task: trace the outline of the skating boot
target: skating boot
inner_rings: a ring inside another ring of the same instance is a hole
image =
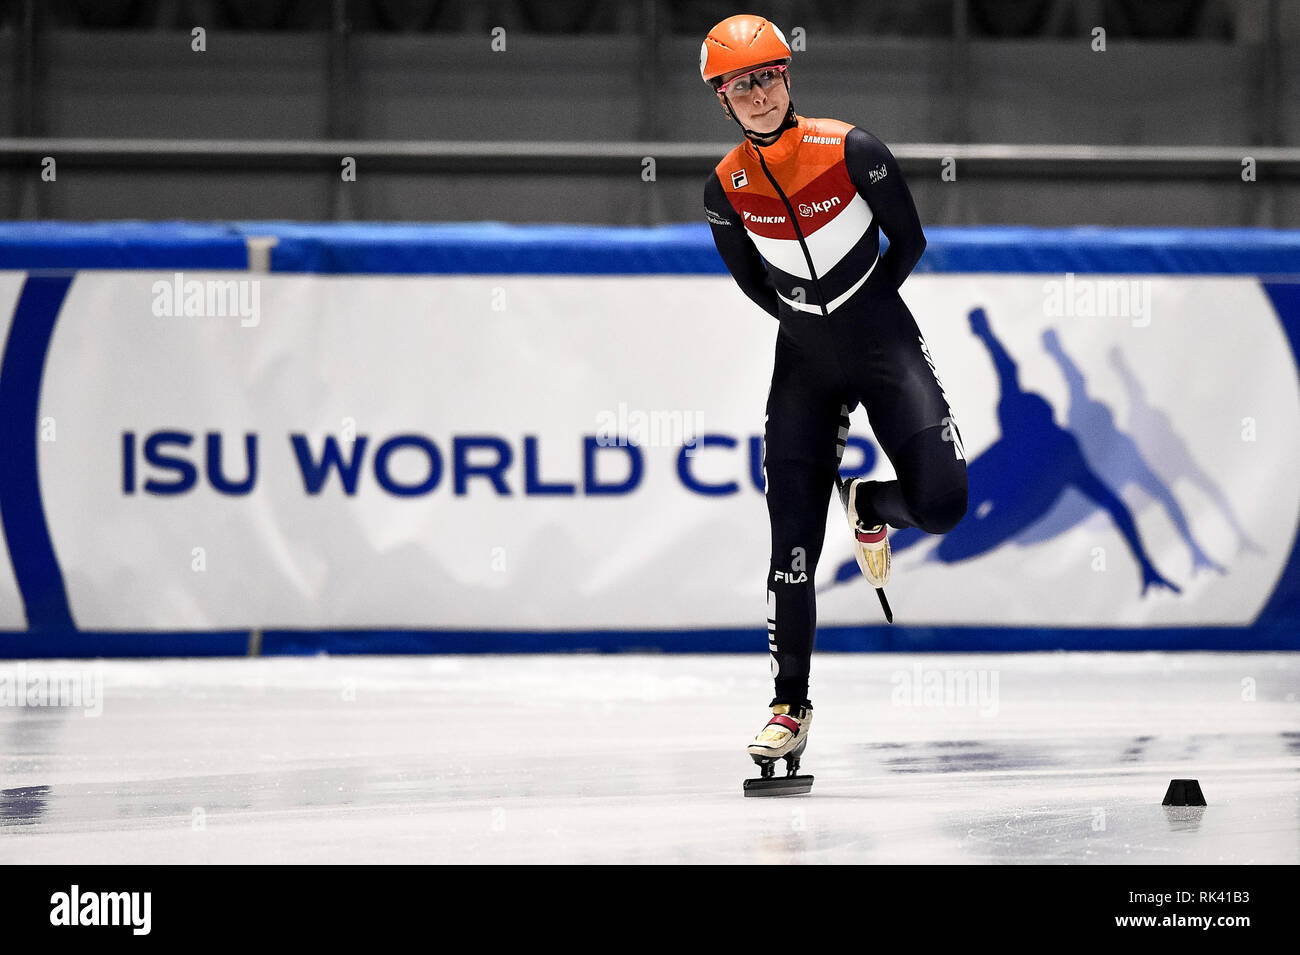
[[[845,483],[837,475],[837,483],[842,503],[851,529],[854,535],[854,553],[860,569],[870,584],[875,588],[887,621],[892,623],[892,612],[883,589],[889,578],[891,563],[891,553],[886,524],[865,525],[858,516],[856,505],[856,490],[864,479],[854,479]]]
[[[812,718],[812,707],[778,703],[772,707],[772,717],[747,748],[747,752],[760,768],[761,777],[746,779],[743,786],[745,796],[802,794],[810,791],[814,780],[813,775],[798,775],[800,759],[806,747],[808,733]],[[786,775],[779,777],[775,775],[775,764],[778,759],[786,760]]]
[[[891,563],[891,556],[886,524],[867,526],[858,517],[855,493],[857,486],[865,482],[861,479],[854,479],[841,485],[841,498],[849,524],[854,533],[856,559],[862,572],[873,587],[882,588],[888,583]]]

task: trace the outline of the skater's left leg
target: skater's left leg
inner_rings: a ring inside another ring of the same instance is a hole
[[[768,634],[775,694],[771,705],[789,704],[795,707],[807,704],[810,659],[813,648],[816,623],[814,576],[823,546],[827,514],[838,458],[841,400],[827,389],[828,375],[811,348],[800,346],[784,328],[778,336],[772,385],[768,397],[763,449],[764,488],[771,531],[771,551],[766,583]]]
[[[787,461],[767,462],[767,496],[771,527],[771,556],[767,580],[768,633],[775,693],[770,705],[788,703],[796,706],[808,704],[809,671],[816,627],[814,577],[824,541],[827,510],[833,485],[833,472],[825,465]]]

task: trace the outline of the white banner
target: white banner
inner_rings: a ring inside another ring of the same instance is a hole
[[[202,273],[80,272],[57,322],[42,386],[40,414],[58,419],[58,440],[39,444],[42,497],[74,617],[80,628],[427,627],[496,629],[762,627],[769,524],[756,463],[777,326],[722,276],[327,277]],[[954,407],[971,468],[971,509],[950,536],[899,538],[889,593],[898,622],[1015,625],[1246,624],[1262,608],[1288,555],[1300,502],[1300,397],[1291,352],[1260,284],[1252,278],[1122,277],[1128,291],[1087,276],[913,276],[904,288]],[[819,574],[819,624],[878,623],[880,610],[864,579],[833,580],[852,552],[838,501],[832,502]],[[1175,588],[1141,588],[1143,561]],[[998,374],[998,348],[1016,365],[1013,380]],[[853,436],[872,437],[860,407],[853,415]],[[892,478],[890,463],[877,453],[873,479]],[[970,314],[981,308],[989,331],[975,335]],[[605,446],[620,431],[639,447]],[[692,455],[682,445],[704,436]]]

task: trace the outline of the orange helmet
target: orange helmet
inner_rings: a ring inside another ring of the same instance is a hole
[[[711,84],[719,77],[729,72],[780,61],[789,62],[792,54],[783,34],[775,24],[758,15],[742,14],[724,19],[711,29],[702,44],[700,58],[701,79]]]

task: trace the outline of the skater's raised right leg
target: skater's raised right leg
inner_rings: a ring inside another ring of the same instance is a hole
[[[883,524],[893,528],[916,527],[928,534],[943,534],[953,529],[967,510],[967,471],[965,459],[956,455],[950,429],[937,425],[921,431],[907,439],[898,450],[885,449],[898,477],[892,481],[869,481],[858,479],[850,483],[854,509],[860,523],[868,527]]]

